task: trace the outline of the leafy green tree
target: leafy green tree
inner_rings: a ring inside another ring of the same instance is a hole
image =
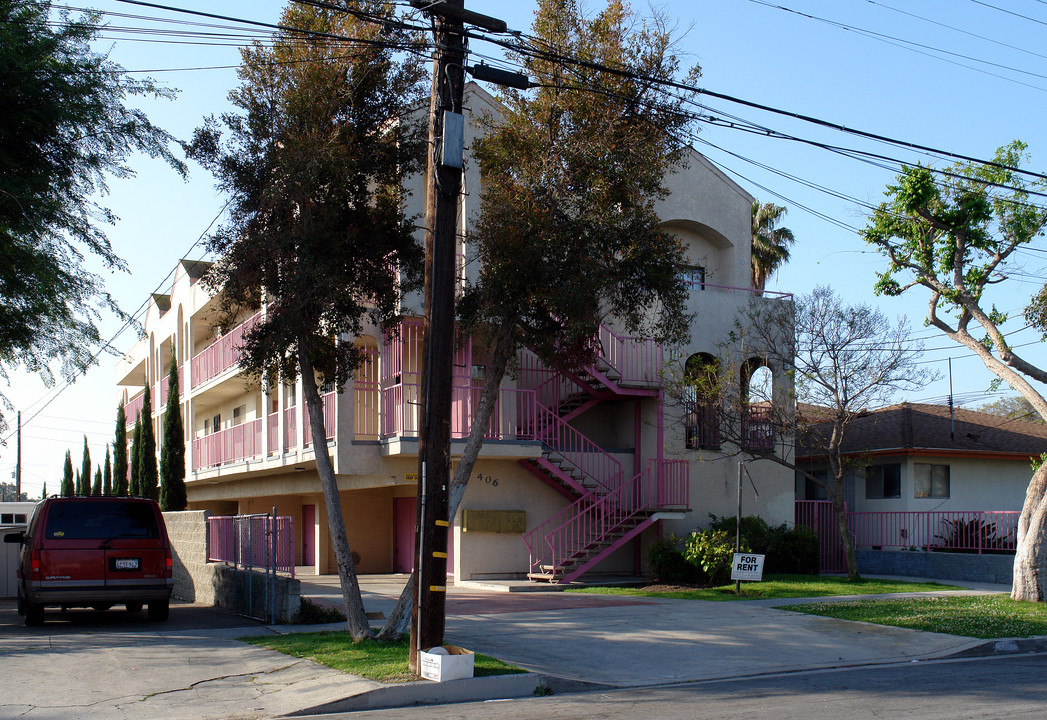
[[[1047,368],[1037,366],[1013,348],[1002,329],[1009,317],[992,303],[990,290],[1025,262],[1021,254],[1045,234],[1047,211],[1040,203],[1030,201],[1030,192],[1043,193],[1047,188],[1044,180],[1029,181],[1019,165],[1028,160],[1025,143],[1015,141],[997,150],[992,163],[961,163],[951,167],[949,176],[938,182],[931,170],[922,166],[907,168],[886,191],[886,199],[875,211],[863,233],[864,239],[878,249],[888,262],[876,285],[876,292],[896,297],[918,286],[930,292],[927,323],[980,358],[988,370],[1020,394],[1043,419],[1047,420],[1047,398],[1032,382],[1047,383]],[[1018,526],[1012,590],[1014,600],[1044,601],[1047,597],[1047,466],[1040,466],[1031,478]],[[1031,298],[1024,320],[1047,336],[1047,315],[1043,314],[1046,285]]]
[[[129,464],[130,471],[129,478],[128,496],[137,497],[142,495],[139,479],[141,468],[142,423],[141,414],[136,414],[136,420],[132,436]]]
[[[128,471],[126,417],[123,401],[118,405],[113,447],[113,469],[114,477],[113,494],[117,496],[128,496]]]
[[[110,454],[108,445],[107,444],[105,459],[103,469],[103,477],[102,494],[105,496],[111,496],[115,494],[113,486],[112,469]]]
[[[786,207],[754,201],[752,205],[751,220],[751,271],[753,288],[764,290],[767,279],[790,259],[789,247],[794,243],[794,235],[788,228],[780,227],[779,223],[787,212]]]
[[[1032,405],[1026,398],[1019,396],[1007,396],[991,402],[985,403],[974,409],[978,411],[1011,419],[1019,419],[1042,424],[1046,421],[1038,414]]]
[[[344,41],[287,30],[278,31],[271,42],[243,50],[239,86],[229,97],[238,111],[221,117],[228,137],[213,118],[196,132],[188,151],[217,176],[220,189],[231,196],[231,221],[210,238],[209,247],[218,259],[204,282],[215,291],[223,329],[238,321],[241,311],[267,303],[264,319],[244,338],[242,368],[270,382],[301,377],[313,441],[322,446],[326,436],[317,382],[342,388],[361,359],[353,343],[344,339],[362,333],[366,319],[385,324],[395,321],[401,297],[420,276],[422,256],[411,219],[404,216],[404,177],[419,170],[425,147],[417,126],[407,121],[423,91],[424,68],[413,55],[401,56],[392,47],[405,40],[395,26],[360,21],[356,15],[329,8],[294,3],[284,10],[280,25],[357,39]],[[333,468],[328,452],[316,452],[317,471],[324,496],[350,632],[355,640],[371,637],[349,547]],[[366,0],[354,4],[355,10],[392,20],[393,5]]]
[[[160,496],[162,509],[168,511],[185,511],[187,503],[185,481],[185,453],[184,434],[179,396],[179,385],[176,359],[172,356],[169,373],[169,385],[167,406],[165,410],[160,461],[160,477],[161,481]]]
[[[138,478],[138,493],[143,497],[159,501],[158,471],[155,436],[153,431],[151,397],[150,385],[146,384],[144,394],[141,420],[140,443],[138,461],[139,465]]]
[[[103,311],[119,311],[104,288],[103,278],[84,269],[84,255],[95,255],[109,271],[126,269],[112,249],[101,226],[117,221],[110,211],[97,204],[97,198],[106,194],[108,177],[127,178],[135,175],[127,160],[137,152],[161,159],[184,176],[186,167],[168,150],[173,137],[151,124],[142,112],[124,104],[129,96],[175,97],[172,91],[160,88],[150,79],[136,79],[104,55],[93,52],[89,44],[99,37],[100,14],[91,11],[74,18],[67,9],[52,10],[50,1],[10,0],[0,3],[0,149],[0,254],[0,377],[7,378],[9,369],[20,367],[40,375],[46,385],[54,384],[51,362],[59,362],[59,372],[69,379],[93,364],[101,340],[95,323]],[[0,403],[9,409],[10,403],[0,394]],[[6,427],[0,412],[0,429]]]
[[[483,178],[479,218],[468,239],[481,261],[477,282],[467,287],[458,307],[460,325],[489,356],[485,382],[471,430],[450,486],[449,517],[453,517],[465,492],[508,365],[522,345],[528,347],[550,366],[574,371],[595,362],[601,322],[610,321],[632,333],[674,342],[686,338],[690,319],[684,308],[688,290],[679,271],[685,260],[678,239],[661,229],[654,202],[666,195],[665,179],[685,161],[679,137],[687,122],[681,99],[668,100],[648,78],[677,81],[681,72],[673,38],[662,21],[637,18],[620,2],[610,1],[604,10],[587,19],[573,0],[539,0],[532,31],[537,46],[582,62],[566,65],[554,57],[524,53],[509,55],[524,68],[536,90],[503,90],[498,115],[483,121],[484,136],[473,143],[472,154]],[[380,636],[390,639],[403,629],[412,586],[410,582]],[[686,76],[693,81],[700,73],[696,66]]]
[[[76,494],[82,496],[87,496],[91,494],[91,470],[92,466],[90,456],[86,434],[84,437],[82,463],[78,476],[78,484],[76,488]]]

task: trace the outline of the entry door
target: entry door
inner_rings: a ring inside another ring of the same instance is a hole
[[[408,573],[414,571],[415,530],[417,501],[415,497],[394,498],[394,572],[401,573]],[[453,525],[449,528],[447,569],[449,575],[453,575],[454,571]]]
[[[315,528],[316,506],[312,504],[302,506],[302,565],[315,566]]]

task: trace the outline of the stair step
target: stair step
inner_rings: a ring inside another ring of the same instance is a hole
[[[539,581],[553,583],[558,581],[561,576],[544,573],[527,573],[527,579],[534,581]]]

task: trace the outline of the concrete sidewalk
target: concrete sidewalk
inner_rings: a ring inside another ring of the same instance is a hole
[[[162,624],[111,622],[82,633],[56,622],[21,632],[11,623],[0,632],[3,692],[0,696],[0,718],[121,718],[177,720],[193,718],[254,718],[529,695],[540,684],[561,691],[584,688],[646,686],[819,668],[893,662],[972,652],[984,641],[842,621],[773,609],[787,601],[700,602],[552,592],[498,592],[458,587],[448,592],[446,641],[499,658],[532,671],[532,675],[479,678],[442,683],[420,682],[387,686],[340,673],[320,665],[240,643],[235,638],[251,634],[343,629],[345,625],[265,627],[246,621],[239,627],[166,628]],[[361,578],[368,612],[389,612],[405,579],[383,576]],[[334,579],[305,577],[304,593],[318,598],[341,597]],[[1006,587],[977,587],[968,592],[1007,591]],[[13,610],[0,607],[7,623]]]

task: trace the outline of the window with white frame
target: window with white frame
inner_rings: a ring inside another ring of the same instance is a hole
[[[914,463],[914,498],[950,498],[950,466],[924,463]]]

